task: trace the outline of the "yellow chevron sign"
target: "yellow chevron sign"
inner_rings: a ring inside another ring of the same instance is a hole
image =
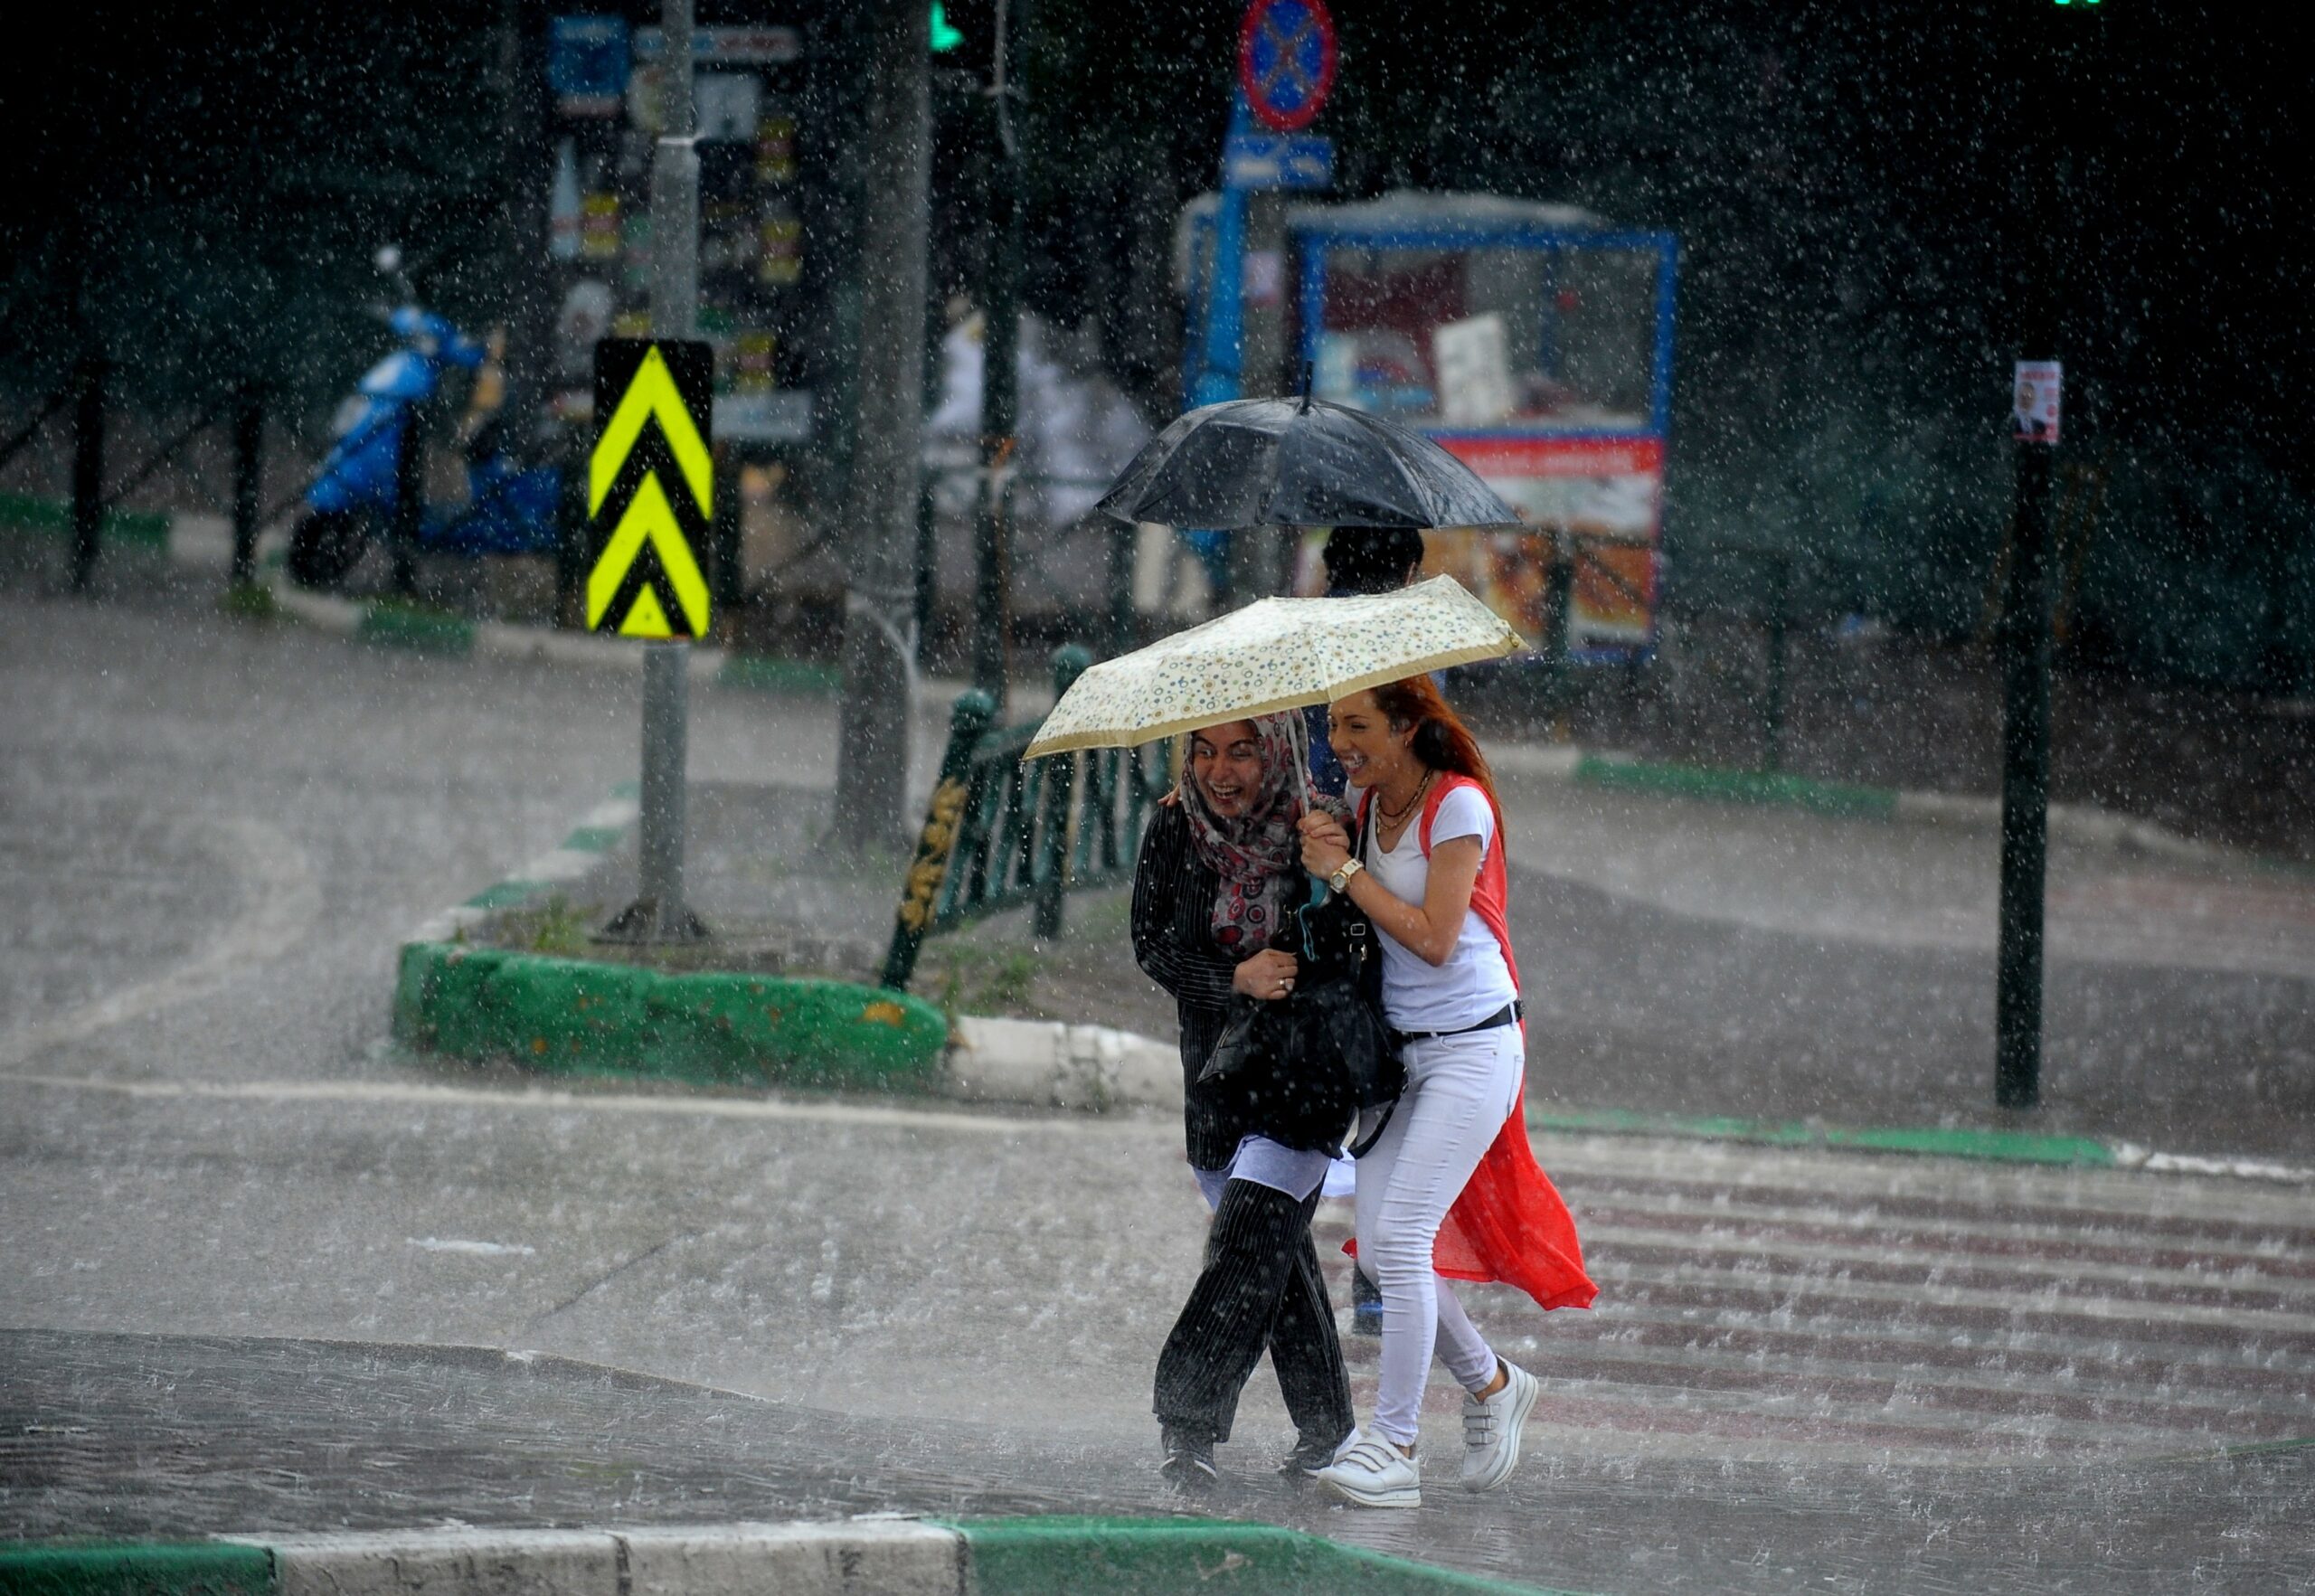
[[[714,477],[711,441],[713,358],[709,345],[696,341],[606,339],[596,344],[595,412],[599,430],[589,464],[589,531],[595,553],[585,581],[589,629],[642,638],[704,636],[711,619],[711,591],[702,568],[713,525]]]

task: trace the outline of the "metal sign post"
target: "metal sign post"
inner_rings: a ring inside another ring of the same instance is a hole
[[[589,464],[590,543],[595,552],[584,582],[584,611],[589,628],[646,642],[638,899],[603,929],[608,939],[648,942],[694,940],[706,933],[683,898],[684,800],[688,639],[706,633],[713,598],[702,564],[713,535],[714,478],[711,445],[713,355],[709,345],[690,340],[600,340],[596,350],[597,439]]]
[[[2050,742],[2051,643],[2047,567],[2054,452],[2059,431],[2057,362],[2017,363],[2012,426],[2016,452],[2010,562],[1998,637],[2004,685],[2003,754],[1996,1012],[1996,1102],[2001,1108],[2031,1108],[2038,1105],[2045,980],[2045,925]]]
[[[604,340],[597,345],[595,412],[597,440],[590,463],[590,529],[597,557],[585,582],[589,628],[647,639],[644,682],[638,899],[598,933],[606,939],[650,943],[697,940],[708,931],[684,902],[684,858],[689,639],[706,633],[712,603],[701,561],[713,546],[713,350],[696,341],[698,159],[694,142],[694,8],[692,0],[662,0],[664,120],[653,169],[652,340]]]
[[[2058,359],[2066,324],[2058,286],[2066,279],[2073,239],[2059,198],[2058,171],[2073,153],[2052,128],[2076,125],[2062,109],[2078,90],[2069,67],[2080,32],[2069,24],[2062,34],[2026,31],[2012,45],[2022,52],[2015,113],[2022,117],[2011,180],[2009,334],[2023,356],[2013,368],[2008,428],[2015,463],[2008,581],[1998,637],[2003,680],[2003,751],[1995,1046],[1995,1099],[2003,1109],[2033,1109],[2040,1103],[2046,982],[2046,902],[2050,777],[2052,636],[2049,583],[2055,457],[2061,439],[2063,371]]]
[[[1277,135],[1296,133],[1316,118],[1332,87],[1337,61],[1333,24],[1322,0],[1252,0],[1239,32],[1238,90],[1225,141],[1200,368],[1190,395],[1195,407],[1241,397],[1244,325],[1243,289],[1247,194],[1253,188],[1316,186],[1331,176],[1331,146],[1318,139],[1265,139],[1252,131],[1256,119]]]
[[[1214,235],[1195,378],[1187,387],[1187,409],[1233,400],[1243,394],[1246,341],[1244,300],[1249,193],[1259,190],[1324,187],[1332,181],[1332,149],[1328,140],[1289,137],[1314,120],[1330,91],[1337,65],[1334,27],[1323,0],[1252,0],[1242,21],[1237,54],[1238,86],[1224,145]],[[1214,567],[1227,573],[1230,532],[1184,528],[1184,535]],[[1270,134],[1254,131],[1258,121]]]

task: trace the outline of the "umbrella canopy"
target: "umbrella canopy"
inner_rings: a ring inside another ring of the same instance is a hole
[[[1025,759],[1090,747],[1131,746],[1214,723],[1319,703],[1431,670],[1510,654],[1523,646],[1519,634],[1450,577],[1443,575],[1394,592],[1339,598],[1268,598],[1086,670],[1061,698],[1027,749]]]
[[[1358,409],[1306,397],[1230,401],[1186,412],[1142,449],[1097,507],[1115,519],[1199,528],[1233,529],[1271,524],[1441,527],[1514,525],[1517,516],[1471,469],[1425,436]]]

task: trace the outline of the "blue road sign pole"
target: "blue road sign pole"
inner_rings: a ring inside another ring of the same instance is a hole
[[[1225,160],[1216,220],[1215,241],[1206,297],[1207,308],[1198,376],[1192,396],[1193,407],[1236,399],[1241,393],[1244,326],[1243,297],[1247,190],[1232,182]],[[1252,131],[1251,113],[1243,92],[1233,93],[1229,137],[1241,137]]]
[[[1186,409],[1225,401],[1241,396],[1244,340],[1243,290],[1247,190],[1233,182],[1226,153],[1229,140],[1251,132],[1252,116],[1243,91],[1233,91],[1232,117],[1225,140],[1213,250],[1205,285],[1205,310],[1196,377],[1187,396]],[[1218,593],[1227,588],[1231,534],[1220,529],[1182,529],[1182,535],[1198,555]]]

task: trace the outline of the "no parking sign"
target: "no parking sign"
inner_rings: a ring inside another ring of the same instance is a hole
[[[1239,76],[1249,107],[1257,119],[1275,132],[1295,132],[1306,127],[1315,118],[1329,93],[1336,72],[1337,49],[1333,23],[1322,0],[1253,0],[1247,9],[1240,34]]]

